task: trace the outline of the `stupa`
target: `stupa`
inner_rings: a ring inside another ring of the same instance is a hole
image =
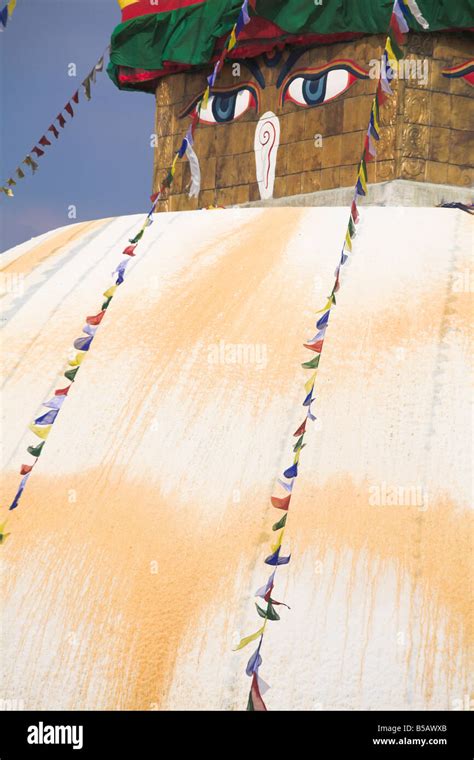
[[[109,74],[119,87],[157,96],[156,145],[152,192],[161,214],[94,220],[47,233],[2,254],[2,411],[1,554],[9,569],[3,586],[2,697],[6,709],[139,710],[340,710],[462,710],[472,708],[471,641],[471,402],[472,220],[462,207],[470,202],[473,62],[468,29],[474,25],[467,0],[410,0],[407,70],[390,84],[394,94],[381,105],[378,156],[367,165],[369,188],[356,230],[351,199],[377,80],[370,75],[383,60],[382,51],[393,3],[385,0],[307,2],[262,0],[244,3],[249,18],[203,107],[195,106],[239,13],[242,0],[124,0],[121,23],[113,33]],[[183,154],[168,192],[157,198],[191,116],[196,125],[192,153]],[[272,614],[255,654],[234,650],[249,636],[255,642]],[[458,208],[433,208],[443,202],[458,203]]]

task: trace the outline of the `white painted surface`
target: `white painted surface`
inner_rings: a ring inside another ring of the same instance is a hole
[[[244,709],[249,685],[244,666],[253,649],[231,652],[236,639],[259,628],[252,593],[266,580],[271,524],[281,516],[268,503],[277,477],[291,462],[292,434],[303,418],[305,341],[313,335],[315,315],[330,290],[347,218],[346,208],[218,210],[158,216],[141,243],[51,433],[19,508],[8,516],[10,535],[1,551],[8,568],[2,637],[3,697],[23,699],[27,708]],[[469,524],[471,437],[470,316],[471,219],[460,211],[432,209],[369,209],[363,210],[359,232],[331,322],[317,380],[317,424],[310,429],[289,515],[284,551],[293,553],[291,564],[278,570],[275,597],[291,605],[267,630],[261,676],[272,686],[265,699],[270,709],[453,709],[469,690],[467,670],[470,621],[471,534]],[[62,387],[61,372],[87,315],[96,313],[126,241],[140,225],[141,216],[110,220],[31,266],[22,293],[7,293],[3,300],[3,506],[9,506],[27,445],[37,441],[26,428],[55,387]],[[261,347],[265,362],[242,364],[209,361],[220,342]],[[375,492],[385,499],[393,487],[411,489],[421,503],[378,506],[370,503]]]

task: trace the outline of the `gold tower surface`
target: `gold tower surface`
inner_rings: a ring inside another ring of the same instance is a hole
[[[292,51],[286,48],[277,64],[261,55],[256,61],[266,85],[261,88],[246,64],[227,63],[220,75],[218,86],[213,92],[225,92],[244,86],[257,87],[259,103],[229,123],[199,124],[195,137],[195,150],[200,162],[202,177],[201,192],[197,198],[189,198],[190,168],[185,158],[178,163],[171,196],[158,207],[162,210],[183,210],[219,205],[243,204],[261,200],[256,174],[255,133],[262,115],[270,112],[279,120],[280,136],[275,165],[274,199],[354,185],[377,81],[371,74],[375,61],[380,61],[385,41],[383,34],[352,41],[314,47],[301,55],[290,72],[314,70],[343,61],[368,74],[368,78],[356,78],[346,91],[319,105],[304,107],[288,100],[282,103],[284,84],[278,85],[279,74]],[[466,78],[446,76],[447,70],[472,61],[472,41],[461,35],[439,33],[430,35],[412,34],[408,39],[403,75],[391,84],[396,97],[389,97],[380,110],[380,141],[377,147],[377,160],[367,166],[369,182],[379,183],[398,179],[468,188],[474,183],[474,169],[472,164],[474,109],[472,87]],[[154,157],[153,191],[158,190],[187,129],[187,113],[202,92],[206,71],[191,71],[162,78],[156,90],[156,147]]]

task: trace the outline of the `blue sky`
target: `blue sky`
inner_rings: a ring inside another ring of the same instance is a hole
[[[66,114],[67,124],[59,137],[38,161],[40,167],[35,175],[26,167],[26,178],[18,183],[12,200],[0,195],[0,250],[5,250],[45,231],[77,221],[148,211],[152,177],[153,152],[150,143],[154,119],[154,96],[140,93],[119,92],[103,70],[92,87],[92,99],[88,103],[82,93],[72,121]],[[0,157],[1,185],[11,176],[17,166],[36,143],[78,87],[108,44],[113,27],[121,21],[117,0],[18,0],[15,12],[6,29],[0,36]],[[77,220],[68,220],[68,207],[73,204],[77,209]],[[68,76],[68,63],[76,63],[77,78]],[[2,9],[7,0],[0,0]]]

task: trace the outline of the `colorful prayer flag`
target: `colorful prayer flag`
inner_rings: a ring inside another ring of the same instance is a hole
[[[289,563],[291,555],[284,557],[280,557],[280,548],[278,550],[265,559],[265,563],[269,565],[276,566],[284,565]]]
[[[45,442],[43,440],[43,442],[39,444],[36,446],[30,446],[27,448],[27,452],[34,457],[38,458],[41,454]]]
[[[267,711],[266,706],[262,698],[259,686],[258,676],[255,672],[252,677],[252,682],[247,705],[247,711]]]
[[[46,439],[50,432],[52,425],[37,425],[32,422],[29,426],[30,430],[41,439]]]
[[[272,506],[278,509],[284,510],[288,510],[291,498],[291,494],[289,496],[281,498],[277,497],[271,497],[271,500]]]
[[[44,414],[34,420],[34,425],[52,425],[57,417],[59,410],[52,410]]]
[[[246,637],[242,638],[239,644],[233,651],[237,651],[243,648],[253,641],[257,639],[260,635],[261,636],[264,630],[264,626],[263,626],[256,632]]]

